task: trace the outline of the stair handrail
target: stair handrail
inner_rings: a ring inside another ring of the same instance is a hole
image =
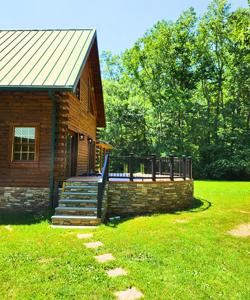
[[[97,201],[98,199],[97,206],[97,217],[100,218],[102,217],[102,210],[104,193],[106,184],[108,180],[109,168],[109,154],[108,152],[105,156],[104,162],[101,174],[101,179],[98,183],[98,192]]]

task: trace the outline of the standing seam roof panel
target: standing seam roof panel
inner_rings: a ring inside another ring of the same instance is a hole
[[[83,41],[87,40],[89,33],[87,32],[83,32],[73,50],[67,61],[63,67],[62,72],[57,77],[55,82],[53,83],[56,85],[67,85],[67,81],[68,77],[76,60],[81,50]]]
[[[89,48],[89,44],[90,44],[93,37],[93,35],[90,35],[83,45],[83,46],[75,63],[73,67],[66,83],[66,85],[74,85],[75,78],[77,77],[82,64],[85,58]]]
[[[68,59],[79,39],[82,34],[82,32],[78,32],[76,31],[69,42],[68,46],[66,47],[59,57],[57,61],[52,70],[43,83],[45,85],[49,85],[53,84],[54,85],[56,80],[58,76],[58,74],[60,74],[64,66],[64,63],[67,63]]]
[[[2,83],[7,85],[11,83],[11,81],[13,81],[15,77],[26,63],[30,53],[31,53],[36,50],[39,45],[40,40],[44,34],[46,32],[42,31],[44,32],[40,32],[33,37],[32,42],[27,44],[19,51],[15,57],[8,65],[8,72],[2,80]],[[31,50],[30,52],[31,48],[33,48],[32,51]]]
[[[28,35],[32,34],[31,35],[31,39],[35,34],[34,32],[27,32],[21,34],[16,37],[15,37],[14,41],[9,42],[7,45],[3,45],[3,49],[1,51],[1,61],[3,64],[3,66],[7,63],[12,60],[12,59],[23,45],[25,44],[25,42],[29,41],[29,39]]]
[[[52,32],[44,31],[44,34],[37,44],[35,48],[35,51],[29,51],[28,55],[26,55],[25,60],[20,63],[22,63],[22,67],[18,73],[14,76],[13,75],[12,79],[9,84],[11,84],[14,80],[15,84],[20,85],[21,83],[26,77],[38,61],[39,58],[41,58],[43,52],[46,45],[45,45],[47,41],[49,42],[52,38],[53,37]]]
[[[12,31],[0,30],[0,88],[5,87],[16,88],[20,87],[31,88],[33,87],[38,88],[60,87],[73,89],[84,64],[95,36],[95,30],[87,29],[77,29],[75,30],[22,30]]]
[[[44,43],[43,48],[45,48],[43,52],[41,54],[33,64],[30,63],[29,65],[30,69],[24,78],[21,80],[20,85],[24,85],[27,86],[31,84],[32,80],[38,76],[40,70],[41,71],[43,67],[43,66],[46,62],[46,58],[43,58],[46,56],[48,49],[48,45],[49,43],[50,47],[57,47],[57,46],[56,42],[60,42],[56,40],[61,33],[63,36],[63,33],[59,31],[60,32],[55,32],[55,30],[52,34],[51,38],[53,38],[52,41],[48,40],[47,39],[47,43]]]
[[[65,36],[65,37],[61,39],[60,43],[58,45],[54,50],[48,58],[46,55],[46,62],[43,68],[39,74],[31,84],[34,85],[43,85],[43,84],[46,79],[46,78],[51,71],[55,65],[58,58],[62,53],[67,46],[71,39],[74,34],[74,32],[70,31],[68,31]],[[50,49],[49,47],[48,50]]]
[[[0,46],[10,38],[12,38],[10,37],[16,33],[17,32],[12,32],[8,31],[10,32],[0,32],[2,33],[0,37]]]

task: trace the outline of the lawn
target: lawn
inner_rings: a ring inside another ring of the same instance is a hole
[[[144,294],[146,299],[196,299],[250,299],[249,277],[250,259],[250,237],[237,237],[229,235],[228,231],[243,223],[250,223],[250,182],[224,182],[196,181],[195,185],[196,207],[190,210],[176,213],[140,217],[90,230],[64,229],[52,229],[48,221],[42,217],[32,218],[28,216],[23,217],[11,216],[0,216],[0,299],[98,299],[102,300],[114,299],[113,292],[134,286]],[[76,238],[76,233],[93,232],[95,237],[90,240],[97,240],[103,242],[104,246],[98,250],[88,249],[83,245],[85,241]],[[115,278],[108,278],[104,271],[112,267],[122,267],[128,271],[128,275]],[[112,252],[116,260],[101,265],[95,261],[94,255],[108,252]]]

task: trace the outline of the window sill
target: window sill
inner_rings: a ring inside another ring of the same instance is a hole
[[[39,166],[39,162],[37,161],[28,161],[26,162],[12,162],[9,164],[10,168],[28,168],[26,169],[33,168],[38,168]]]

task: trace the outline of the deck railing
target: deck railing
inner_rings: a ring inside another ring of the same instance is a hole
[[[174,156],[172,155],[164,157],[157,157],[156,155],[146,156],[138,156],[131,153],[130,155],[126,156],[110,156],[108,179],[125,179],[130,181],[139,180],[150,180],[154,181],[162,179],[168,179],[173,180],[178,179],[182,179],[184,180],[192,178],[192,161],[191,157],[187,157],[184,155],[180,157]]]
[[[106,182],[108,181],[109,163],[109,154],[106,154],[104,160],[104,162],[101,175],[101,179],[98,183],[98,187],[97,204],[97,217],[100,218],[101,218],[102,214],[103,203],[103,199],[105,190]]]

